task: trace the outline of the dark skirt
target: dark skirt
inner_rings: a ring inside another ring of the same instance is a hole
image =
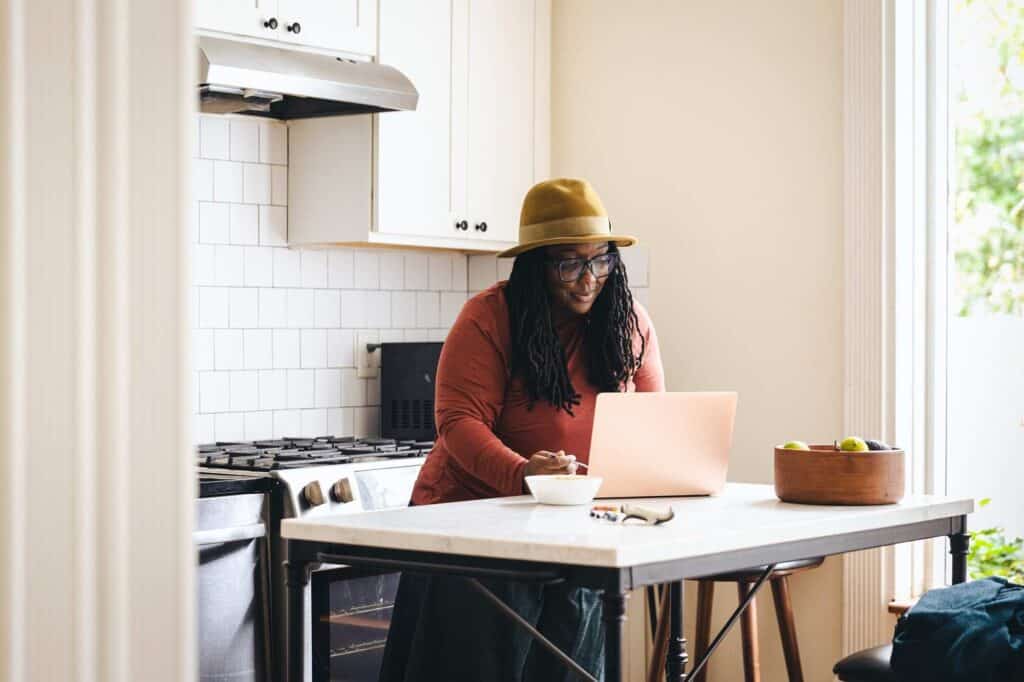
[[[470,586],[465,578],[403,574],[398,590],[379,682],[481,682],[573,681],[579,678],[534,640],[527,632]],[[599,679],[603,678],[604,633],[601,621],[602,606],[599,592],[559,584],[544,586],[489,579],[479,581],[511,607],[580,665]]]

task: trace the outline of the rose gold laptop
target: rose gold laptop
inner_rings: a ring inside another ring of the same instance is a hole
[[[670,392],[666,393],[603,393],[598,395],[595,410],[588,474],[604,478],[597,498],[707,495],[719,493],[725,483],[737,401],[736,392]]]

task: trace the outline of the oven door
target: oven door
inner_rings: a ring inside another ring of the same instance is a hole
[[[325,565],[312,573],[310,592],[311,635],[313,639],[313,682],[377,682],[397,591],[400,574],[383,572],[348,566]],[[416,465],[362,470],[354,473],[362,510],[368,511],[407,506],[420,466]]]

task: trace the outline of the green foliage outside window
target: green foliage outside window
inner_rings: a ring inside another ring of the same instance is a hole
[[[949,242],[955,263],[953,303],[961,316],[980,313],[1024,314],[1024,0],[956,0],[951,25],[954,31],[954,104],[956,156],[954,211],[955,227]]]
[[[970,580],[994,576],[1000,576],[1017,583],[1024,583],[1024,538],[1019,537],[1011,539],[1006,538],[1003,528],[989,528],[971,532],[971,543],[968,556],[968,572]],[[990,499],[986,498],[979,501],[979,507],[985,507],[990,503]]]

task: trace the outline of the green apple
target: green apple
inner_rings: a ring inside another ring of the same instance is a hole
[[[864,452],[869,450],[867,443],[861,438],[852,436],[843,439],[839,445],[839,449],[842,451],[853,452]]]
[[[799,450],[810,450],[809,446],[805,442],[797,440],[791,440],[780,446],[784,449]]]

